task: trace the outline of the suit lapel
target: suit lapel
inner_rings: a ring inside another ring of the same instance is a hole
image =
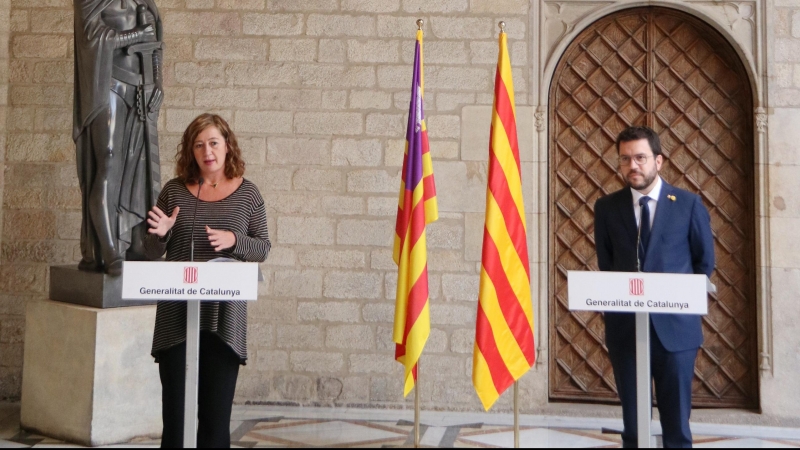
[[[673,187],[667,183],[662,178],[662,188],[657,203],[655,216],[653,219],[653,224],[646,254],[650,256],[656,244],[660,239],[661,234],[669,222],[672,211],[672,202],[668,201],[668,196],[673,193]]]
[[[625,187],[617,205],[619,209],[619,215],[631,240],[635,243],[637,238],[637,228],[633,205],[633,197],[630,188]]]

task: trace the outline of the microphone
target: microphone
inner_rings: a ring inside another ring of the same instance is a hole
[[[636,254],[636,258],[637,272],[641,272],[641,262],[640,257],[639,250],[641,243],[641,231],[642,223],[641,216],[640,218],[637,230]]]
[[[196,222],[197,208],[199,204],[200,194],[201,188],[204,182],[204,180],[201,176],[198,181],[198,188],[194,211],[193,220],[191,226],[190,256],[190,261],[194,263],[194,229]],[[638,246],[637,249],[638,252]]]

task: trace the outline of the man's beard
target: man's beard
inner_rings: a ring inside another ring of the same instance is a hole
[[[655,179],[658,175],[658,171],[654,169],[651,173],[640,172],[636,172],[643,176],[642,182],[638,184],[633,184],[630,179],[630,176],[634,174],[634,172],[629,173],[626,180],[629,187],[636,190],[640,190],[644,189],[652,184]]]

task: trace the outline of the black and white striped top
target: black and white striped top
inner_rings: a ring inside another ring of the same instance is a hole
[[[155,235],[148,235],[145,244],[148,256],[152,259],[160,258],[166,252],[166,261],[189,261],[192,223],[196,204],[197,208],[194,230],[194,260],[201,262],[217,258],[232,258],[240,261],[261,262],[267,258],[271,245],[268,233],[264,201],[256,186],[245,178],[240,187],[230,195],[222,200],[211,202],[198,201],[180,180],[174,179],[165,184],[158,199],[157,206],[166,214],[171,215],[175,207],[179,205],[180,211],[173,227],[165,237],[160,239]],[[239,355],[241,364],[245,364],[247,357],[247,303],[243,301],[226,302],[201,302],[200,329],[215,333]],[[158,352],[182,343],[186,340],[186,317],[187,311],[185,302],[159,301],[157,307],[157,313],[151,354],[158,360]],[[236,235],[235,247],[216,252],[209,242],[205,228],[206,224],[213,229],[229,230]]]

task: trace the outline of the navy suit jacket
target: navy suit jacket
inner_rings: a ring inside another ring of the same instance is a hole
[[[710,216],[699,196],[670,185],[663,181],[658,201],[642,272],[701,274],[710,276],[714,266],[714,242],[710,224]],[[600,271],[637,272],[637,229],[631,189],[626,187],[621,190],[598,199],[595,205],[595,243]],[[675,352],[701,347],[703,340],[701,315],[651,314],[651,323],[666,351]],[[635,340],[635,322],[633,313],[605,313],[606,331],[606,343],[609,347],[629,345]]]

